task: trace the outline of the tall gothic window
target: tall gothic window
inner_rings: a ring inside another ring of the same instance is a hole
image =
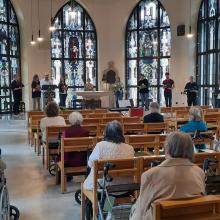
[[[67,99],[67,106],[71,107],[72,100],[76,97],[76,91],[83,90],[87,79],[90,78],[92,82],[96,89],[98,89],[97,61],[97,41],[96,30],[93,22],[91,18],[82,6],[74,1],[73,2],[69,2],[60,9],[54,19],[53,24],[57,30],[52,33],[51,46],[52,68],[52,77],[56,84],[59,84],[60,77],[64,77],[66,82],[69,87]]]
[[[219,68],[220,50],[220,7],[220,1],[216,0],[203,0],[200,7],[198,22],[197,29],[198,27],[197,42],[197,80],[200,87],[199,94],[200,100],[200,104],[207,105],[213,105],[215,85],[217,85],[218,78],[220,67]]]
[[[158,0],[141,0],[131,14],[127,24],[126,35],[126,85],[128,93],[128,98],[132,98],[138,105],[139,96],[137,86],[137,84],[140,74],[144,74],[148,80],[150,84],[150,97],[153,101],[157,101],[163,104],[163,95],[162,83],[165,77],[165,72],[169,70],[169,65],[171,45],[171,35],[169,19],[167,14],[165,10],[161,4]]]
[[[15,74],[20,74],[20,47],[19,28],[17,18],[14,9],[10,0],[0,0],[0,113],[6,113],[11,111],[12,93],[11,95],[10,84]]]

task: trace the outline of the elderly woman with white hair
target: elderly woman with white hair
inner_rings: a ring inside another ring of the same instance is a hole
[[[203,116],[202,109],[200,107],[196,106],[197,107],[191,107],[189,111],[189,122],[181,127],[180,130],[180,131],[188,133],[192,133],[196,131],[207,131],[208,129],[206,123],[203,122]],[[205,144],[198,145],[198,144],[194,147],[199,150],[202,149],[206,149]]]
[[[196,197],[204,195],[205,191],[205,175],[202,169],[193,163],[193,143],[191,137],[187,134],[179,132],[174,132],[169,135],[166,142],[165,147],[165,152],[166,156],[165,161],[158,166],[150,169],[143,173],[141,177],[141,185],[139,197],[136,202],[131,211],[130,220],[153,220],[153,203],[162,200],[172,200],[190,198]]]
[[[63,131],[63,137],[66,138],[83,137],[87,137],[89,136],[89,132],[81,126],[83,119],[82,115],[78,112],[72,112],[69,116],[69,121],[71,126],[67,128]],[[65,153],[65,165],[70,166],[78,166],[78,165],[82,166],[87,164],[87,153],[85,152],[79,152],[75,153]]]

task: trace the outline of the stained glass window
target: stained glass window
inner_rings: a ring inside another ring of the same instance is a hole
[[[169,66],[171,46],[171,35],[169,19],[167,14],[165,10],[161,4],[158,0],[141,0],[137,5],[131,14],[129,19],[127,23],[126,36],[126,85],[128,93],[128,98],[132,98],[137,106],[139,103],[139,96],[137,86],[137,84],[140,74],[144,74],[148,80],[150,84],[150,99],[160,102],[160,104],[163,104],[164,100],[163,96],[162,83],[165,78],[165,72],[169,71]]]
[[[219,60],[220,56],[220,16],[220,0],[203,0],[200,7],[198,22],[197,51],[197,81],[199,85],[200,89],[199,90],[200,104],[205,105],[215,105],[214,101],[215,99],[214,94],[215,88],[220,78]]]
[[[10,88],[10,84],[15,74],[20,74],[20,59],[19,28],[17,19],[15,11],[10,0],[0,0],[0,113],[7,113],[11,111],[12,96]]]
[[[95,27],[93,21],[83,7],[74,1],[73,4],[70,2],[63,6],[58,12],[54,20],[53,24],[56,29],[51,36],[51,46],[52,68],[52,77],[55,83],[58,84],[60,80],[60,77],[64,77],[66,82],[69,87],[67,99],[66,103],[68,107],[72,107],[73,101],[75,99],[76,91],[83,90],[87,79],[90,78],[96,90],[98,88],[97,65],[97,39]],[[57,100],[59,103],[59,97],[57,94]]]

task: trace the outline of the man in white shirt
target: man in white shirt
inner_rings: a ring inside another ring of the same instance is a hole
[[[48,97],[45,97],[45,92],[46,94],[47,90],[43,90],[42,87],[45,85],[53,85],[53,81],[49,79],[49,75],[50,74],[46,73],[45,74],[44,80],[43,78],[40,82],[41,88],[42,94],[41,92],[42,96],[42,100],[41,98],[42,102],[42,106],[44,110],[45,108],[45,107],[48,101]]]

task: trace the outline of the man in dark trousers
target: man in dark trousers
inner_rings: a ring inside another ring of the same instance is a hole
[[[194,82],[194,80],[193,76],[190,76],[190,80],[189,78],[190,81],[186,84],[184,90],[184,94],[185,92],[187,96],[187,100],[188,106],[194,105],[192,106],[194,106],[197,104],[197,100],[198,86],[196,82]]]
[[[11,86],[13,94],[14,103],[13,108],[13,113],[16,115],[20,114],[19,113],[19,109],[20,103],[22,99],[22,88],[25,86],[21,83],[20,78],[20,77],[17,73],[15,76],[14,74],[14,78],[11,84]]]
[[[166,78],[163,82],[164,94],[166,105],[166,107],[172,107],[172,89],[174,89],[175,85],[174,86],[174,82],[173,80],[169,78],[169,74],[167,71],[165,74]]]
[[[140,94],[142,107],[146,106],[145,107],[146,110],[148,108],[148,104],[149,88],[148,81],[142,73],[140,76],[140,79],[138,83],[139,92]]]

